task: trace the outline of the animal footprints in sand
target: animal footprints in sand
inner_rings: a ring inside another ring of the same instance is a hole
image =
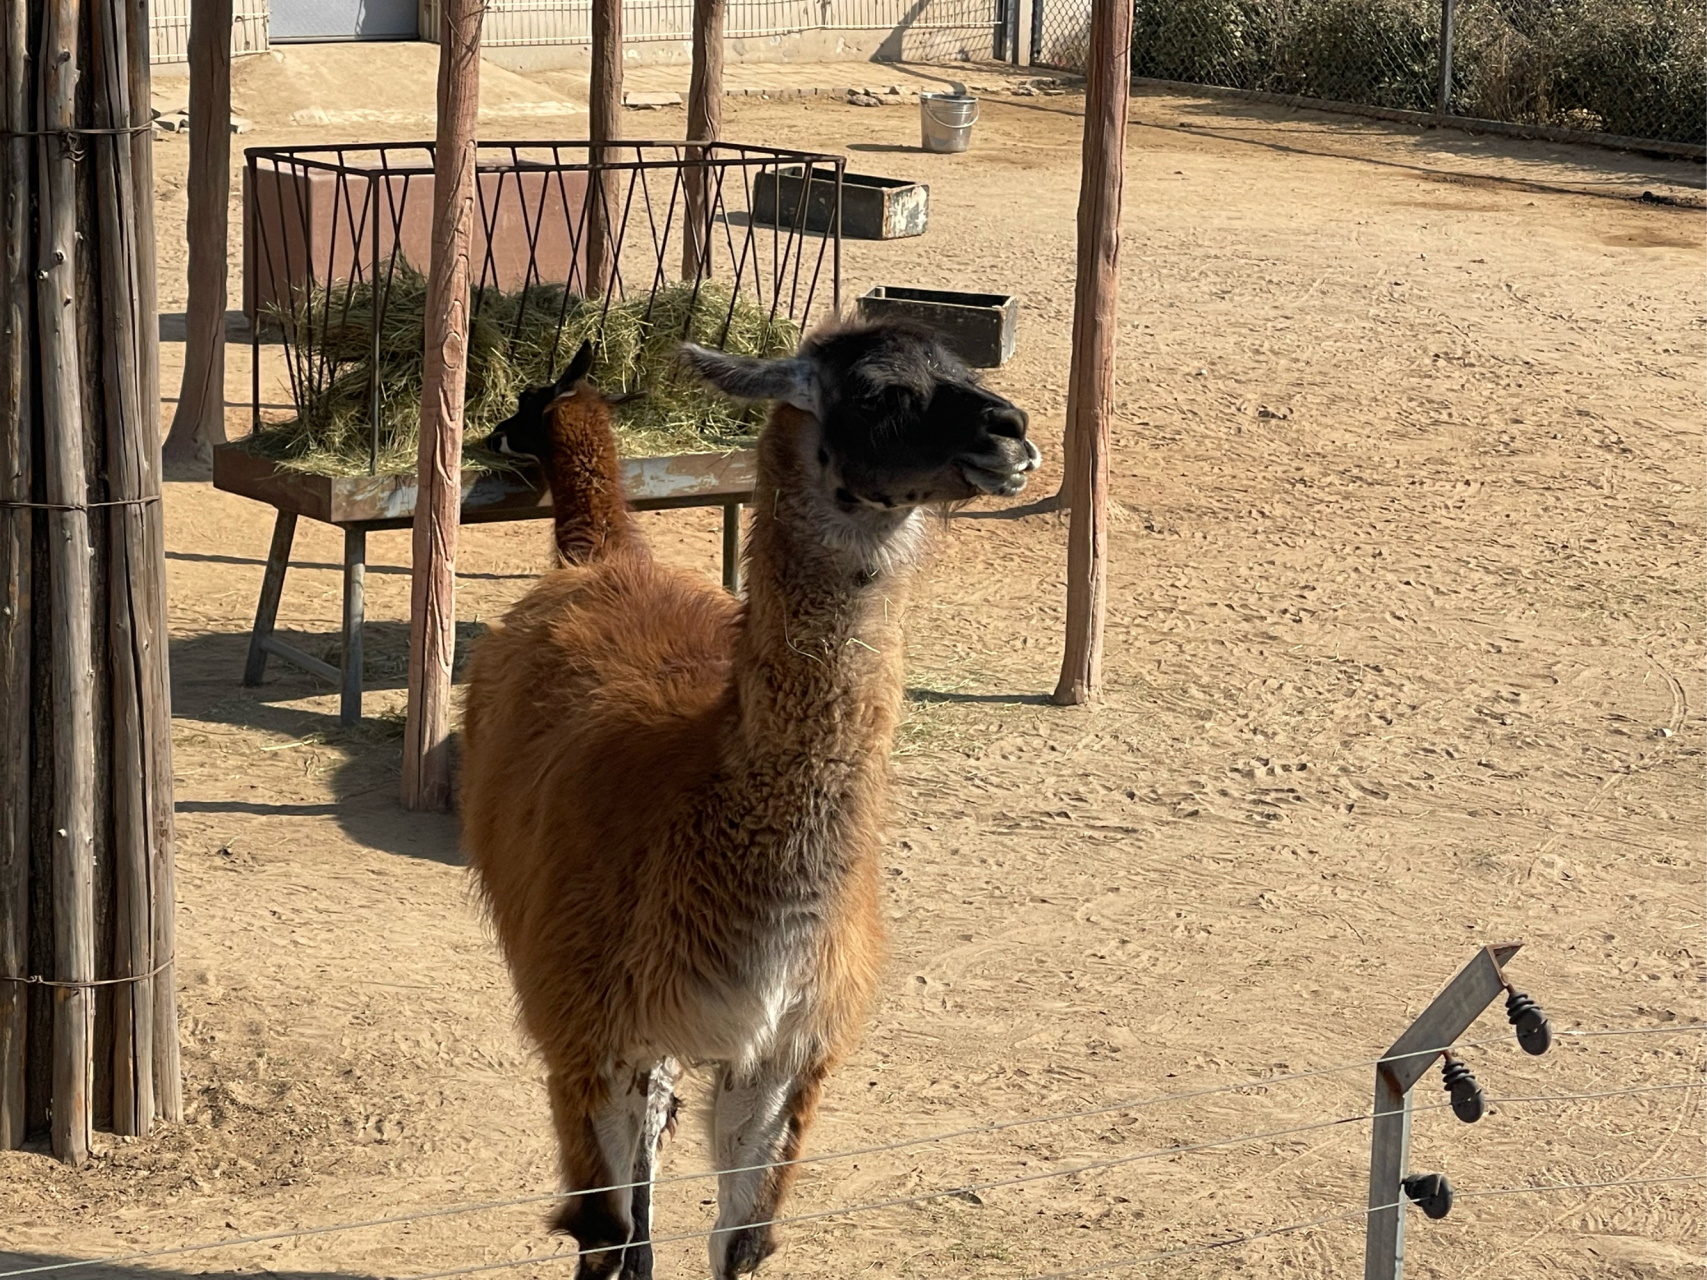
[[[1297,762],[1291,763],[1277,762],[1265,757],[1254,757],[1232,767],[1228,771],[1252,780],[1259,778],[1274,778],[1288,774],[1303,774],[1311,768],[1308,762]]]
[[[1307,774],[1311,767],[1308,762],[1283,762],[1264,757],[1253,757],[1229,768],[1229,773],[1253,783],[1261,784],[1272,780],[1280,785],[1257,785],[1247,788],[1241,799],[1248,807],[1243,816],[1250,821],[1269,823],[1284,821],[1287,807],[1305,803],[1308,797],[1297,787],[1280,781]]]

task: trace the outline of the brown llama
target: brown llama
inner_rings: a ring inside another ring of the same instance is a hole
[[[1018,492],[1039,460],[1022,411],[991,391],[926,332],[888,324],[838,328],[809,337],[796,357],[759,361],[684,346],[685,361],[726,394],[777,403],[760,438],[744,605],[700,578],[655,563],[621,502],[608,404],[583,378],[592,358],[585,348],[556,387],[532,394],[494,434],[495,446],[541,457],[553,488],[558,543],[571,565],[547,575],[478,646],[471,664],[463,742],[462,810],[466,845],[512,972],[523,1022],[543,1054],[567,1197],[553,1221],[583,1249],[577,1280],[651,1277],[651,1180],[681,1063],[716,1065],[711,1127],[720,1208],[709,1251],[715,1280],[751,1273],[775,1248],[773,1227],[826,1077],[852,1044],[877,984],[881,955],[878,862],[891,745],[902,697],[902,603],[926,534],[925,506]]]

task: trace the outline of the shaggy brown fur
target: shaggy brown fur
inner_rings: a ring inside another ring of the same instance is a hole
[[[558,544],[574,565],[550,574],[480,643],[471,664],[464,736],[463,816],[466,844],[516,983],[523,1022],[544,1055],[568,1198],[555,1222],[586,1249],[579,1276],[650,1276],[649,1234],[644,1189],[587,1190],[649,1179],[679,1062],[718,1064],[712,1135],[718,1168],[771,1167],[721,1175],[711,1266],[718,1280],[752,1271],[775,1246],[767,1220],[776,1216],[826,1077],[850,1046],[875,989],[881,959],[877,867],[888,758],[902,695],[902,618],[906,580],[918,543],[920,512],[888,511],[840,486],[833,443],[817,415],[782,404],[760,440],[744,607],[698,578],[654,563],[620,503],[606,403],[583,382],[549,405],[552,445],[545,460],[557,507]],[[978,444],[982,477],[999,454],[1016,477],[1036,459],[1019,426],[1018,444]]]

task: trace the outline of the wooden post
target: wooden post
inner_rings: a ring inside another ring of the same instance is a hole
[[[591,27],[591,68],[589,90],[589,112],[590,162],[596,166],[614,159],[615,150],[598,145],[620,139],[623,86],[621,0],[592,0]],[[617,207],[620,194],[610,174],[595,167],[588,186],[585,225],[588,296],[603,296],[614,279],[614,260],[618,247],[612,243],[611,218],[620,216]]]
[[[1062,705],[1081,704],[1094,696],[1099,686],[1106,592],[1108,451],[1113,397],[1122,190],[1128,95],[1132,6],[1124,0],[1092,0],[1077,249],[1077,268],[1063,496],[1071,505],[1067,577],[1068,599],[1065,655],[1054,701]]]
[[[459,519],[463,411],[466,377],[471,231],[474,214],[480,35],[485,0],[442,0],[432,244],[426,317],[425,370],[418,464],[418,497],[414,518],[408,709],[404,745],[402,796],[405,807],[420,810],[448,810],[451,800],[450,699],[455,640],[454,568]]]
[[[33,511],[23,507],[0,508],[0,700],[9,710],[0,726],[0,864],[0,1150],[20,1147],[25,1139],[25,1059],[28,987],[2,979],[27,976],[30,848],[31,561],[33,550]],[[0,374],[0,501],[26,503],[31,500],[30,337],[29,168],[30,140],[13,135],[0,143]],[[29,89],[26,0],[3,0],[0,41],[0,130],[18,136],[31,127]]]
[[[189,98],[190,132],[186,230],[189,254],[185,360],[178,404],[164,450],[167,463],[208,465],[213,444],[225,442],[225,316],[227,301],[230,134],[230,58],[234,0],[197,0],[191,7],[189,43]]]
[[[693,57],[688,104],[687,137],[689,141],[716,141],[721,137],[724,51],[725,0],[694,0]],[[709,272],[710,258],[707,245],[709,188],[707,171],[703,168],[689,168],[684,175],[685,196],[682,276],[688,280]],[[688,161],[702,160],[710,153],[703,148],[689,147],[685,155]]]
[[[80,353],[76,327],[77,195],[73,137],[48,135],[38,140],[42,200],[36,298],[40,345],[46,502],[54,505],[47,518],[52,643],[50,677],[53,724],[51,820],[54,978],[64,983],[94,980],[93,887],[94,750],[90,559]],[[92,1055],[94,991],[86,986],[53,987],[51,1140],[54,1154],[79,1165],[88,1158],[91,1131]],[[42,124],[46,129],[75,127],[79,0],[51,0],[44,8],[41,48]]]
[[[183,1118],[181,1067],[176,1015],[175,948],[175,831],[164,514],[157,500],[141,507],[144,542],[140,581],[133,582],[144,627],[141,641],[143,730],[147,772],[146,802],[151,844],[147,876],[150,949],[156,976],[143,988],[152,1000],[152,1093],[155,1116],[175,1122]],[[143,467],[139,493],[160,495],[164,467],[158,450],[160,405],[156,231],[153,201],[145,194],[131,206],[137,276],[137,326],[134,339],[140,365],[139,418],[132,427]],[[151,82],[150,35],[142,7],[132,6],[126,39],[132,133],[129,137],[134,192],[154,191],[150,121]],[[136,1071],[149,1070],[144,1045],[138,1043]]]
[[[170,710],[167,692],[163,533],[159,508],[160,478],[154,294],[145,282],[153,273],[151,202],[151,165],[137,143],[148,123],[148,73],[133,8],[123,0],[96,0],[93,28],[94,114],[99,133],[84,153],[92,161],[99,236],[97,263],[103,331],[95,342],[101,352],[105,474],[109,495],[104,583],[107,598],[110,737],[96,742],[97,771],[107,779],[111,805],[109,878],[115,912],[112,977],[127,980],[112,991],[111,1123],[118,1134],[146,1135],[161,1109],[157,1098],[156,985],[173,979],[156,976],[155,881],[171,853]],[[176,1040],[171,1022],[157,1031]]]

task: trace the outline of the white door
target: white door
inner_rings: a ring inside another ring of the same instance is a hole
[[[417,0],[271,0],[270,37],[273,42],[359,40],[416,39],[418,34]]]

